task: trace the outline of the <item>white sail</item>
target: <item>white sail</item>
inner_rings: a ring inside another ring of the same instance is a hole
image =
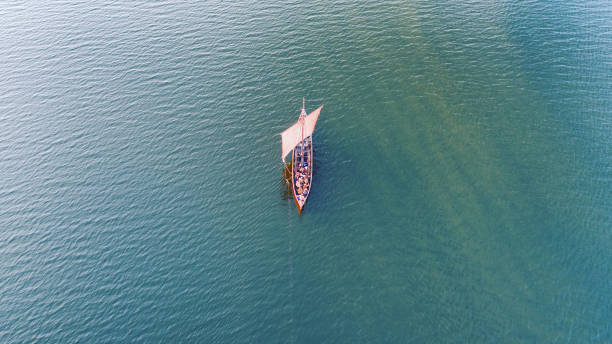
[[[320,112],[323,107],[323,105],[306,116],[301,118],[293,125],[281,133],[282,139],[282,160],[305,138],[311,136],[314,131]]]
[[[316,124],[322,108],[323,108],[323,105],[305,117],[304,124],[304,138],[311,136],[315,129]]]

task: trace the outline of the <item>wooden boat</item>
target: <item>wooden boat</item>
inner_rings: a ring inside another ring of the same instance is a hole
[[[293,125],[281,133],[282,141],[282,160],[284,164],[287,154],[292,153],[291,164],[292,171],[291,176],[291,186],[293,195],[298,211],[300,215],[310,194],[312,182],[312,175],[314,159],[313,154],[313,141],[312,136],[323,105],[311,113],[307,115],[305,108],[305,100],[303,97],[303,104],[298,121]]]

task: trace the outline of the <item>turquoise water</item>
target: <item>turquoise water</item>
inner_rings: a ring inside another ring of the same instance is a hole
[[[0,342],[396,343],[499,342],[612,342],[612,331],[612,9],[606,1],[407,2],[403,1],[246,3],[104,2],[7,2],[0,10]],[[279,133],[296,120],[304,95],[310,111],[325,103],[314,138],[316,169],[308,205],[300,218],[283,184]]]

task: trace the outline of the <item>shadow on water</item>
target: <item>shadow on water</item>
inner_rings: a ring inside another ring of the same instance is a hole
[[[292,162],[290,162],[290,163],[283,166],[282,176],[282,180],[280,184],[280,188],[281,200],[285,201],[289,200],[293,197],[291,188],[292,184],[291,177],[292,166]]]

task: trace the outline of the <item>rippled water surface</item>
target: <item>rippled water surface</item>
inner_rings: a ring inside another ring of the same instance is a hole
[[[612,8],[607,1],[381,1],[233,2],[134,2],[7,1],[0,5],[0,342],[14,342],[394,343],[612,342]],[[303,95],[309,110],[325,103],[315,134],[316,168],[311,195],[301,218],[284,192],[279,133],[296,120]]]

